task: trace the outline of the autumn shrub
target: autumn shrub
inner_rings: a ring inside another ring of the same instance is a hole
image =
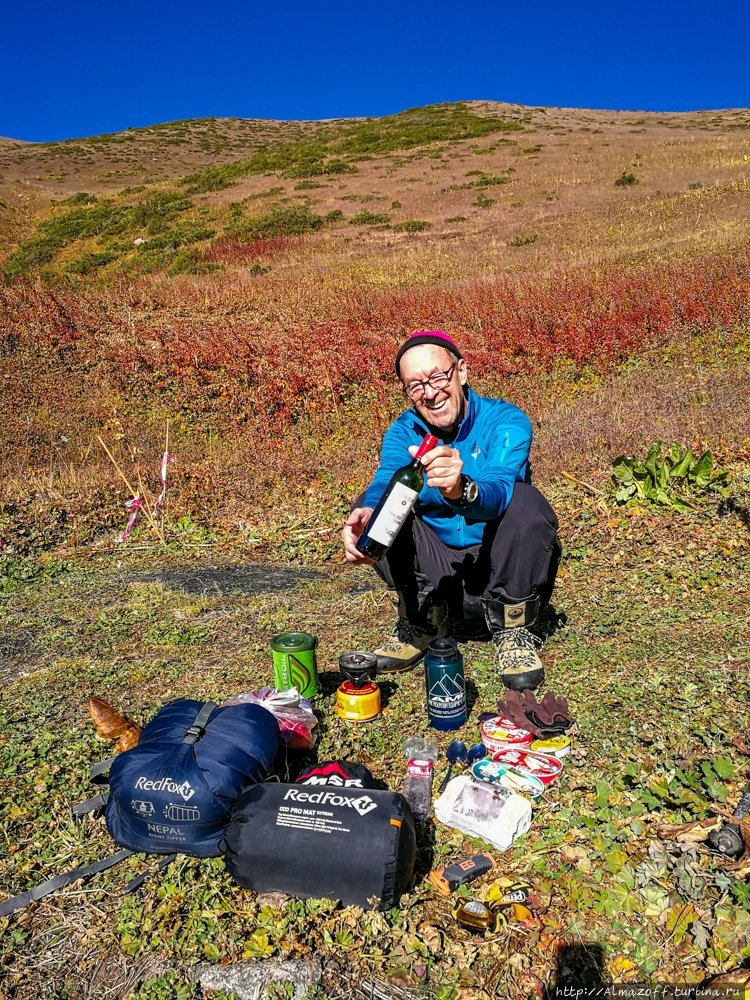
[[[81,524],[102,483],[112,484],[114,473],[96,447],[96,432],[140,455],[159,456],[166,417],[170,418],[181,455],[173,493],[175,509],[188,513],[196,508],[223,523],[254,503],[260,512],[294,501],[281,488],[295,477],[317,502],[342,504],[367,477],[382,430],[403,405],[392,371],[393,354],[404,336],[415,329],[447,328],[458,340],[471,366],[472,384],[481,392],[508,394],[514,384],[525,386],[523,398],[534,413],[534,387],[544,372],[606,372],[619,362],[679,334],[706,337],[750,322],[750,247],[735,248],[732,253],[625,268],[613,262],[590,270],[560,271],[546,278],[498,278],[428,287],[385,288],[351,287],[345,295],[300,293],[295,275],[264,274],[265,262],[294,248],[304,236],[276,236],[253,244],[221,239],[204,251],[199,243],[177,248],[166,266],[178,269],[243,262],[260,268],[256,281],[240,284],[230,275],[213,281],[132,279],[103,290],[83,282],[76,292],[23,281],[0,287],[0,357],[3,490],[23,495],[39,475],[56,484]],[[564,427],[567,451],[606,439],[608,399],[602,392],[601,417],[583,437],[580,423]],[[654,422],[628,384],[618,397],[641,429]],[[676,390],[668,385],[657,389],[667,410]],[[681,407],[692,405],[687,389]]]
[[[614,181],[615,186],[622,187],[632,186],[638,183],[637,177],[631,172],[623,171],[621,175]]]
[[[236,239],[224,238],[216,241],[204,254],[204,259],[208,261],[231,264],[251,262],[260,258],[277,259],[285,255],[293,249],[299,249],[303,244],[302,237],[277,236],[269,239],[259,239],[242,242]]]
[[[320,215],[313,213],[307,205],[278,206],[265,215],[246,218],[238,222],[228,231],[228,235],[237,241],[252,241],[279,237],[299,235],[316,231],[323,225],[323,219]]]
[[[351,225],[366,225],[387,224],[390,220],[390,216],[386,213],[378,213],[367,210],[362,210],[351,217],[349,221]]]
[[[424,220],[405,220],[393,226],[394,231],[413,233],[425,231],[432,228],[432,224]]]

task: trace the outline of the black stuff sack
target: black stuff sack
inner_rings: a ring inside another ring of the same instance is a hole
[[[221,852],[219,845],[237,797],[247,785],[264,780],[279,748],[279,725],[269,711],[253,703],[218,708],[215,704],[183,699],[168,703],[143,730],[138,745],[116,757],[109,772],[110,791],[105,813],[108,830],[117,844],[133,851],[155,854],[182,853],[197,857],[218,856]]]
[[[375,778],[366,766],[354,762],[334,760],[321,762],[305,770],[297,778],[295,782],[305,784],[345,788],[376,789],[387,790],[385,783]]]
[[[323,785],[270,783],[246,788],[235,805],[225,839],[225,858],[228,871],[240,887],[259,892],[281,892],[297,897],[338,899],[344,904],[384,910],[397,906],[413,875],[416,856],[416,838],[412,813],[403,795],[389,791]]]

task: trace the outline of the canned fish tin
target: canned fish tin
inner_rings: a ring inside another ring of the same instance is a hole
[[[534,736],[528,731],[516,726],[510,719],[497,715],[485,720],[481,726],[481,739],[490,752],[494,752],[507,747],[524,747],[529,745]]]
[[[569,737],[565,736],[554,737],[536,740],[530,744],[530,750],[550,755],[561,759],[569,753],[571,745],[571,741]]]
[[[493,753],[492,760],[509,765],[517,769],[532,774],[540,780],[544,786],[549,785],[559,777],[563,767],[563,761],[551,755],[513,747],[509,747]]]
[[[271,643],[273,654],[275,687],[279,690],[285,690],[294,686],[304,698],[312,698],[317,692],[317,670],[315,654],[317,638],[305,632],[289,632],[274,636]]]
[[[470,769],[472,776],[477,779],[492,784],[497,783],[513,792],[518,792],[537,798],[543,794],[544,786],[540,779],[534,775],[520,768],[494,760],[483,759],[476,762]]]

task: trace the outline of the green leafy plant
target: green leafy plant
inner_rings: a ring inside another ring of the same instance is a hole
[[[274,207],[267,215],[246,218],[232,226],[228,231],[231,236],[243,240],[270,239],[283,236],[301,235],[315,231],[323,225],[322,217],[312,212],[307,205]]]
[[[662,454],[662,442],[653,442],[644,461],[622,455],[614,460],[612,476],[617,487],[614,497],[616,503],[621,505],[632,501],[665,506],[675,511],[696,509],[695,502],[686,498],[685,494],[705,493],[721,489],[729,475],[727,471],[714,471],[713,455],[707,450],[696,458],[691,450],[674,443],[666,454]]]
[[[97,199],[95,195],[84,192],[79,192],[63,200],[62,204],[73,205],[84,205],[96,203]]]
[[[509,246],[518,247],[526,246],[534,244],[538,238],[538,234],[531,231],[521,231],[509,238],[508,243]]]
[[[636,185],[638,181],[637,177],[631,172],[623,171],[621,175],[614,181],[615,186],[623,187]]]
[[[375,213],[368,210],[362,210],[350,218],[350,224],[355,225],[366,225],[387,224],[390,220],[390,216],[386,213]]]
[[[133,1000],[188,1000],[196,994],[193,985],[179,981],[178,974],[170,970],[162,975],[154,975],[140,983],[130,995]]]
[[[424,231],[432,228],[432,224],[424,220],[406,220],[397,224],[393,227],[395,231],[400,231],[412,233]]]

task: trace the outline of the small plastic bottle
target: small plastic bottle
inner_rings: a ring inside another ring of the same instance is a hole
[[[402,746],[408,761],[406,771],[403,794],[410,806],[415,820],[420,821],[426,820],[430,812],[434,765],[439,752],[436,742],[418,737],[408,737]]]

